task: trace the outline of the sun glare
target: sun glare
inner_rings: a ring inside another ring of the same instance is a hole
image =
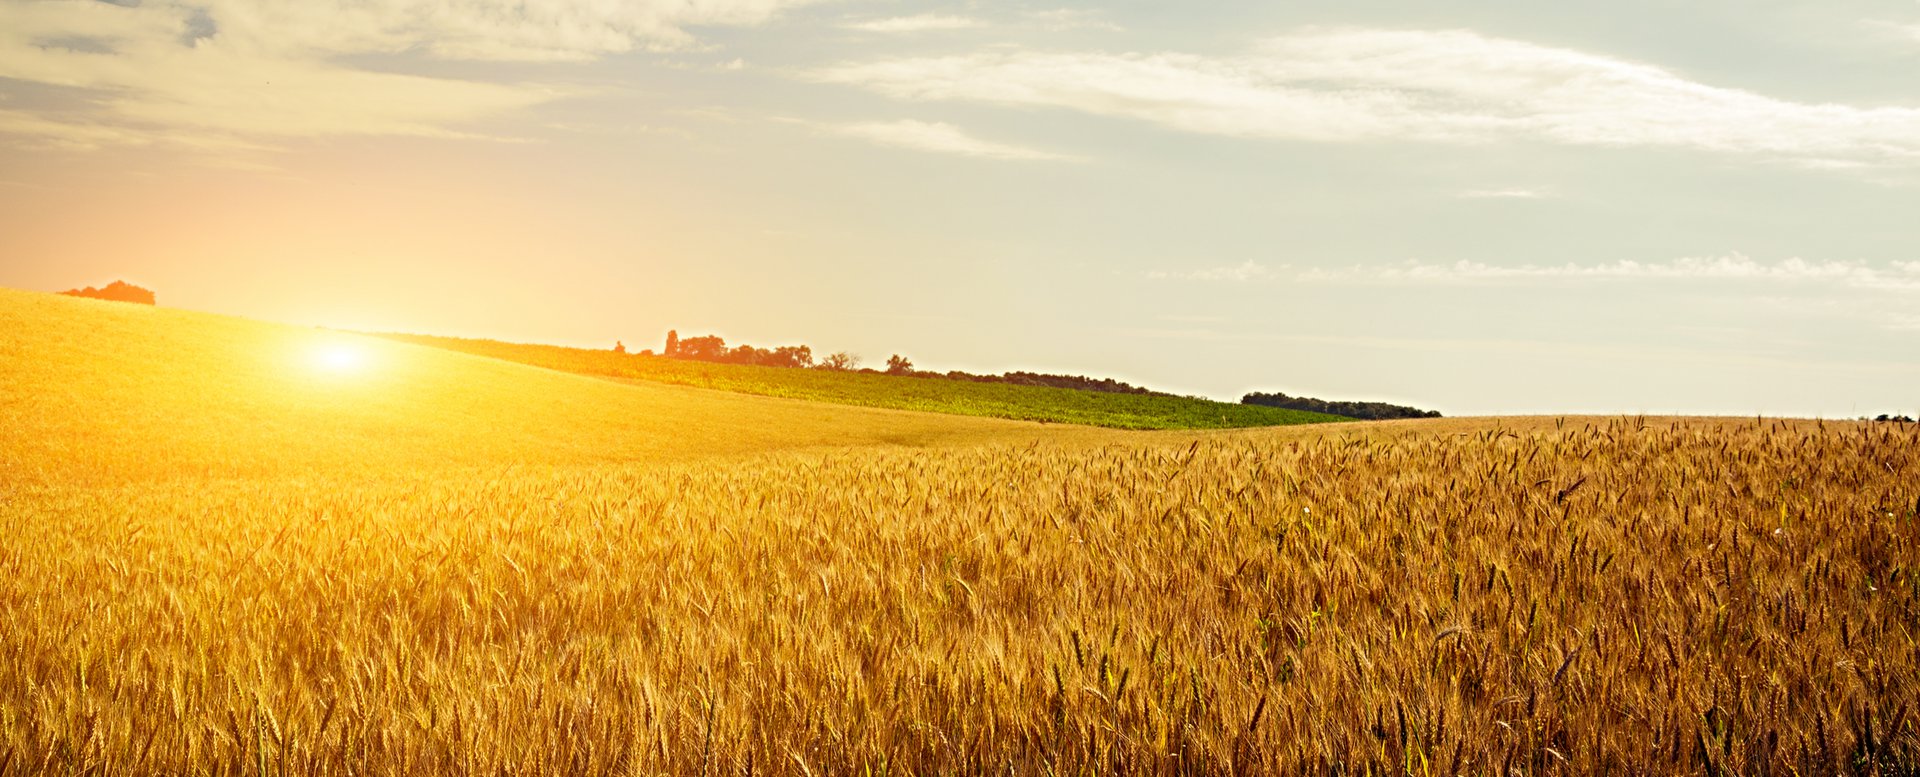
[[[347,374],[356,373],[364,369],[368,360],[364,348],[354,344],[338,342],[319,343],[313,347],[309,355],[309,364],[315,371],[332,374]]]

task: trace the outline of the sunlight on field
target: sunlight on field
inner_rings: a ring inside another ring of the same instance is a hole
[[[345,376],[361,372],[369,368],[371,357],[366,348],[358,344],[345,342],[338,339],[327,339],[313,344],[307,348],[307,366],[317,372],[335,375]]]
[[[1920,438],[1851,426],[1747,424],[1611,425],[1363,438],[1323,434],[1290,441],[1264,434],[1085,448],[994,446],[967,451],[847,451],[685,465],[623,465],[465,476],[447,472],[28,491],[0,506],[0,602],[0,637],[0,756],[115,772],[190,773],[211,762],[276,773],[544,773],[1282,773],[1341,764],[1376,773],[1726,773],[1834,773],[1843,764],[1912,765],[1919,754],[1906,710],[1915,686]]]
[[[354,471],[370,473],[447,466],[535,466],[660,460],[845,445],[918,445],[1050,439],[1105,439],[1098,432],[996,420],[825,405],[672,386],[621,384],[375,338],[166,309],[0,290],[0,371],[5,388],[0,407],[0,473],[16,480],[121,484],[133,480]]]
[[[3,291],[0,295],[0,774],[624,774],[1913,773],[1920,765],[1912,692],[1920,674],[1920,434],[1910,425],[1729,420],[1448,420],[1184,434],[1106,432],[794,402],[685,388],[624,385],[399,344],[357,340],[359,371],[334,372],[310,329]]]
[[[1309,412],[1189,397],[1086,391],[1058,387],[987,383],[920,376],[912,377],[818,369],[799,369],[724,363],[553,346],[429,336],[385,334],[378,337],[573,373],[626,381],[696,386],[735,392],[850,405],[1140,430],[1178,430],[1267,427],[1349,421],[1353,419]]]

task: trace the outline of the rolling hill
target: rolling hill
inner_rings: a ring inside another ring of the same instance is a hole
[[[829,446],[918,445],[1087,437],[1098,432],[978,418],[829,405],[654,383],[618,383],[387,340],[201,313],[0,289],[0,440],[0,478],[13,482],[84,479],[93,482],[257,474],[294,475],[314,469],[380,472],[448,466],[542,465],[660,460]]]
[[[1348,418],[1299,410],[1221,402],[1192,397],[1111,393],[1063,388],[855,372],[729,364],[546,345],[420,335],[384,334],[385,338],[579,374],[646,383],[698,386],[742,393],[793,398],[847,405],[1142,430],[1225,429],[1352,421]]]

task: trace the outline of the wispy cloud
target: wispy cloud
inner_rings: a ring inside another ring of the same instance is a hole
[[[848,22],[842,26],[847,29],[880,33],[908,33],[934,31],[972,29],[986,26],[984,22],[976,18],[956,15],[926,13],[909,16],[896,17]]]
[[[666,69],[691,72],[738,72],[746,70],[751,66],[744,58],[737,57],[730,60],[719,62],[700,62],[671,59],[664,59],[656,62],[656,66]]]
[[[527,3],[516,0],[207,0],[152,0],[134,6],[76,0],[49,0],[27,3],[0,3],[0,77],[71,90],[86,96],[92,109],[83,116],[15,112],[0,132],[78,148],[162,143],[193,134],[209,145],[234,144],[237,138],[355,135],[472,136],[463,125],[572,94],[569,90],[535,84],[451,79],[356,66],[351,58],[359,54],[497,61],[582,61],[639,48],[670,49],[694,46],[688,26],[758,24],[805,0],[641,0],[619,3],[573,0]]]
[[[915,150],[991,159],[1012,160],[1060,161],[1074,159],[1070,156],[1027,147],[989,141],[973,136],[961,128],[948,123],[911,120],[838,124],[826,123],[807,123],[823,132],[866,140],[878,144]]]
[[[1188,270],[1156,270],[1145,273],[1146,278],[1158,280],[1183,280],[1217,282],[1248,282],[1272,279],[1277,277],[1275,271],[1262,264],[1249,260],[1236,265]]]
[[[1311,28],[1273,39],[1238,57],[1213,57],[1178,53],[1126,54],[985,50],[960,56],[900,58],[842,64],[813,71],[817,80],[858,86],[900,98],[1053,107],[1158,124],[1194,133],[1294,141],[1339,142],[1389,140],[1463,144],[1521,139],[1582,146],[1679,148],[1844,163],[1920,163],[1920,108],[1805,103],[1696,82],[1658,66],[1465,31]]]
[[[699,26],[744,26],[765,23],[783,11],[821,0],[629,0],[623,3],[594,0],[350,0],[163,0],[141,6],[183,13],[186,20],[200,19],[209,39],[281,53],[300,50],[338,53],[423,51],[436,58],[499,61],[581,61],[640,48],[659,50],[686,48],[699,43],[687,28]]]
[[[1023,14],[1025,23],[1056,31],[1083,29],[1115,32],[1123,31],[1124,27],[1107,19],[1101,11],[1090,9],[1047,9],[1029,11]]]
[[[1889,360],[1855,360],[1839,358],[1803,358],[1755,348],[1702,347],[1676,344],[1667,345],[1586,343],[1524,338],[1438,337],[1407,337],[1282,333],[1185,327],[1181,328],[1119,328],[1107,330],[1116,335],[1136,338],[1209,342],[1284,343],[1424,353],[1479,353],[1525,355],[1610,362],[1664,362],[1696,367],[1709,364],[1806,369],[1813,368],[1875,375],[1915,373],[1915,368],[1911,363]]]
[[[18,146],[37,151],[91,151],[116,147],[162,148],[207,153],[256,152],[269,150],[268,146],[223,134],[210,135],[191,131],[148,126],[132,127],[68,113],[45,113],[17,110],[0,110],[0,137],[10,137]]]
[[[1495,265],[1465,260],[1449,264],[1409,263],[1385,266],[1305,270],[1292,280],[1308,283],[1379,284],[1438,284],[1461,285],[1539,281],[1590,280],[1650,281],[1673,280],[1719,280],[1837,284],[1851,287],[1896,290],[1920,290],[1920,261],[1894,262],[1879,266],[1857,261],[1812,261],[1796,258],[1767,264],[1738,253],[1719,257],[1681,258],[1666,262],[1641,262],[1630,260],[1598,264],[1522,265]]]
[[[1284,283],[1367,286],[1480,286],[1588,282],[1659,282],[1734,281],[1888,291],[1903,294],[1920,291],[1920,261],[1897,261],[1878,265],[1860,261],[1810,261],[1798,257],[1766,264],[1739,253],[1721,256],[1681,258],[1663,262],[1620,261],[1594,264],[1524,264],[1502,265],[1463,260],[1451,263],[1408,262],[1386,265],[1359,265],[1343,268],[1308,268],[1295,270],[1292,265],[1270,266],[1251,260],[1234,265],[1182,270],[1153,270],[1141,274],[1145,279],[1241,283]]]

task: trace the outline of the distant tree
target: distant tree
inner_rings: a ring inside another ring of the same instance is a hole
[[[622,341],[616,341],[616,344],[612,351],[617,354],[626,354],[626,349]]]
[[[150,290],[116,280],[105,287],[97,289],[91,286],[80,289],[75,289],[59,293],[63,295],[150,305],[156,305],[156,295]]]
[[[834,353],[822,359],[819,364],[821,368],[840,371],[847,371],[856,369],[862,360],[857,356],[843,351]]]
[[[1292,397],[1282,393],[1264,393],[1254,392],[1246,395],[1241,399],[1242,404],[1266,406],[1322,413],[1360,419],[1378,420],[1414,418],[1436,418],[1442,416],[1438,412],[1380,402],[1346,401],[1333,401],[1307,397]]]
[[[1150,395],[1161,395],[1161,393],[1108,378],[1097,379],[1078,375],[1058,375],[1016,371],[997,376],[986,376],[985,380],[1023,385],[1046,386],[1099,392]]]
[[[911,360],[898,354],[889,357],[887,364],[886,373],[892,375],[910,375],[914,373],[914,369]]]
[[[677,358],[705,361],[727,361],[729,352],[722,337],[708,335],[677,340],[676,350],[674,354]]]
[[[813,357],[810,347],[803,345],[799,346],[785,346],[775,348],[764,363],[770,366],[790,368],[805,368],[813,365]]]
[[[671,357],[679,355],[679,339],[676,330],[670,330],[667,335],[663,353],[665,355]]]
[[[770,358],[771,352],[748,345],[743,344],[728,351],[724,360],[731,363],[756,365],[763,364]]]

